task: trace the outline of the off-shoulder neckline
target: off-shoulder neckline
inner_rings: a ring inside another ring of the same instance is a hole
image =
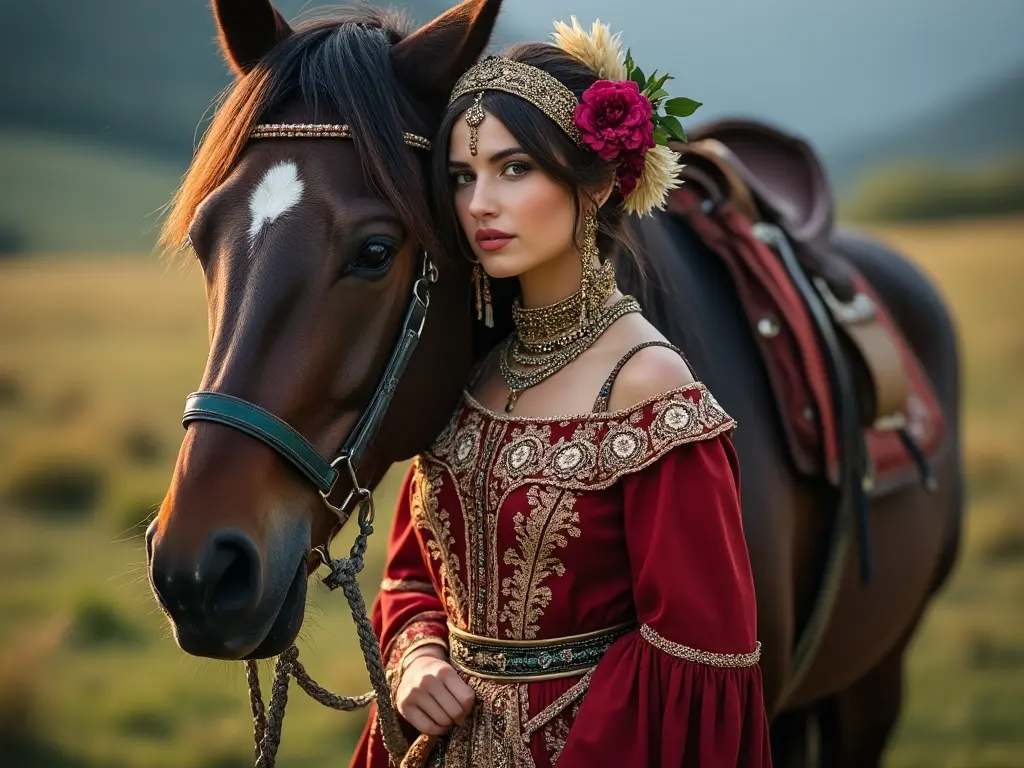
[[[522,423],[536,423],[553,424],[585,420],[590,421],[620,420],[629,415],[642,410],[660,401],[673,399],[678,395],[695,390],[701,393],[702,397],[711,395],[706,387],[701,381],[692,381],[636,403],[628,407],[613,411],[593,412],[578,414],[567,414],[548,416],[518,416],[514,414],[499,413],[485,406],[473,397],[467,389],[463,389],[463,401],[473,410],[495,421]]]

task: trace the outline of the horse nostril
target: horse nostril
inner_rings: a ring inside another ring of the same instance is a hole
[[[250,537],[239,531],[224,531],[216,533],[209,543],[203,569],[203,579],[207,584],[205,600],[207,610],[211,615],[246,612],[253,610],[259,602],[262,592],[262,571],[260,554]]]

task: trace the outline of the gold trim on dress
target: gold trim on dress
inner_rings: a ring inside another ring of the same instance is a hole
[[[741,668],[754,666],[758,663],[761,651],[761,643],[757,641],[754,651],[742,654],[726,654],[703,651],[670,641],[662,637],[649,625],[643,624],[640,629],[641,636],[656,648],[668,654],[694,663],[723,668]]]
[[[412,592],[428,594],[436,596],[436,592],[432,583],[428,581],[384,578],[380,585],[380,591],[392,593]]]
[[[533,648],[587,640],[615,633],[629,627],[635,626],[635,622],[624,622],[605,628],[585,633],[551,638],[527,640],[503,639],[482,636],[467,632],[456,627],[449,620],[448,625],[449,633],[469,642],[475,642],[488,645],[512,648]]]
[[[611,644],[636,627],[634,623],[628,622],[602,630],[581,635],[528,641],[495,639],[471,634],[449,626],[450,663],[457,669],[470,677],[507,683],[521,682],[527,683],[582,675],[594,668]]]

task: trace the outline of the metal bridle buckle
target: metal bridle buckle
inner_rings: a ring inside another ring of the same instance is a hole
[[[329,501],[329,497],[333,492],[338,480],[343,475],[339,472],[332,487],[326,492],[321,491],[320,494],[327,507],[338,516],[343,524],[348,520],[351,514],[348,509],[354,497],[358,496],[361,501],[372,500],[372,493],[369,489],[362,486],[358,479],[349,453],[342,453],[331,462],[331,467],[337,469],[339,464],[344,463],[351,481],[352,487],[340,506],[335,506]],[[370,504],[370,511],[368,522],[372,523],[373,517],[372,504]]]

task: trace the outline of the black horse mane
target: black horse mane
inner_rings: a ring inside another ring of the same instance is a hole
[[[274,122],[285,108],[299,100],[308,108],[311,122],[345,122],[350,126],[366,179],[391,204],[414,238],[432,250],[437,250],[430,219],[425,183],[426,158],[404,146],[403,130],[430,135],[424,123],[425,108],[402,91],[389,58],[391,46],[403,39],[411,27],[403,14],[361,5],[333,10],[328,15],[303,22],[246,75],[238,79],[227,92],[201,142],[191,166],[175,196],[161,234],[161,246],[175,252],[184,243],[197,206],[226,179],[235,166],[256,123]]]

